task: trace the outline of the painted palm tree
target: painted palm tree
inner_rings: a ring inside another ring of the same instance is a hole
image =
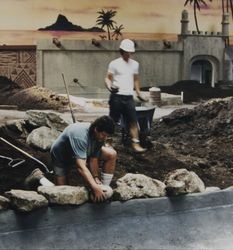
[[[124,28],[122,24],[120,26],[116,26],[112,29],[114,29],[112,36],[112,38],[116,37],[115,38],[117,41],[120,35],[121,38],[122,34],[121,32]]]
[[[117,23],[113,20],[112,19],[116,14],[117,12],[112,10],[106,11],[105,11],[102,9],[103,10],[96,12],[100,15],[97,18],[97,25],[101,25],[101,28],[107,27],[108,39],[111,40],[110,34],[110,30],[114,28],[114,24]]]
[[[106,35],[100,35],[98,36],[102,39],[100,40],[105,40],[107,38]]]
[[[222,11],[223,15],[225,13],[229,13],[229,9],[230,10],[232,18],[233,18],[233,0],[222,0]]]
[[[196,28],[198,33],[200,32],[198,25],[197,16],[197,10],[199,10],[200,12],[201,6],[202,5],[203,5],[207,6],[206,2],[203,0],[186,0],[184,5],[185,7],[188,3],[193,4],[194,16]],[[212,2],[212,0],[208,0],[211,2]]]

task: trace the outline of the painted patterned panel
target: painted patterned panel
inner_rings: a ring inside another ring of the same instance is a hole
[[[10,74],[9,73],[9,66],[0,66],[0,74],[1,76],[5,76],[5,77],[9,78]]]
[[[36,65],[36,53],[33,51],[21,51],[20,54],[19,58],[20,62],[25,63],[35,63]]]
[[[19,58],[19,52],[16,52],[12,51],[14,52],[8,51],[1,51],[0,54],[0,66],[6,66],[6,64],[10,64],[19,62],[20,61]]]
[[[36,69],[35,64],[31,63],[20,63],[13,65],[9,66],[10,71],[9,72],[11,80],[15,82],[20,86],[24,88],[26,88],[35,85],[36,81]]]
[[[0,51],[0,75],[8,78],[15,82],[20,86],[24,88],[30,87],[34,85],[36,85],[36,51],[28,50],[30,51],[23,51],[17,50],[19,51]]]

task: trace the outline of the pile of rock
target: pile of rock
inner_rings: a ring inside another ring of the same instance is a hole
[[[58,112],[50,111],[30,110],[26,112],[26,118],[21,120],[12,120],[7,122],[2,126],[0,128],[6,134],[11,135],[12,133],[17,134],[17,137],[22,137],[20,138],[25,139],[27,144],[33,147],[43,151],[49,151],[50,148],[53,142],[64,129],[67,126],[72,123],[71,117],[64,114]]]
[[[117,187],[113,190],[108,186],[102,186],[105,193],[108,199],[124,201],[137,198],[154,198],[163,197],[167,195],[174,195],[172,196],[182,195],[190,193],[198,193],[208,191],[200,178],[196,174],[185,169],[178,169],[168,174],[164,183],[141,174],[132,174],[128,173],[117,181]],[[0,211],[9,208],[13,208],[22,212],[29,212],[33,210],[53,204],[66,205],[80,205],[93,199],[87,187],[71,186],[55,186],[51,187],[39,186],[37,191],[13,190],[5,192],[5,196],[0,196]]]

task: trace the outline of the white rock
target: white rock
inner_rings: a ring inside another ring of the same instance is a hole
[[[50,111],[32,110],[28,110],[26,113],[28,123],[36,127],[46,126],[54,129],[59,131],[63,131],[65,127],[66,127],[73,122],[72,121],[71,118],[66,118],[68,117],[64,114],[58,112]]]
[[[8,208],[9,207],[10,201],[9,199],[3,196],[0,196],[0,210],[3,210]]]
[[[165,196],[166,193],[165,188],[166,187],[164,183],[158,180],[154,179],[153,179],[142,174],[134,174],[128,173],[123,177],[117,180],[117,187],[114,191],[114,195],[117,199],[122,200],[128,200],[134,198],[152,197],[156,197]]]
[[[206,187],[205,192],[215,192],[221,190],[219,187]]]
[[[47,206],[48,204],[48,200],[43,196],[34,191],[32,191],[16,190],[12,189],[12,190],[5,193],[5,195],[9,198],[12,205],[14,207],[18,210],[24,212],[29,212],[33,210],[38,208]]]
[[[51,187],[41,186],[38,187],[38,193],[42,194],[48,199],[50,203],[59,204],[66,204],[79,205],[84,203],[88,201],[89,195],[88,191],[85,187],[73,186],[63,185],[65,186],[55,186]]]
[[[28,136],[26,140],[26,143],[31,146],[39,149],[45,151],[50,149],[52,145],[52,144],[55,140],[60,134],[61,132],[58,131],[44,126],[38,128],[33,130]]]
[[[166,189],[168,194],[171,195],[178,195],[182,194],[191,193],[204,192],[205,190],[205,186],[202,180],[193,171],[189,171],[186,169],[176,169],[176,170],[169,172],[165,178]]]

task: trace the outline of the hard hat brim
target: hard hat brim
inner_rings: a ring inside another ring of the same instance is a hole
[[[120,46],[120,49],[124,50],[123,51],[132,53],[135,52],[135,49],[125,49],[124,47]]]

